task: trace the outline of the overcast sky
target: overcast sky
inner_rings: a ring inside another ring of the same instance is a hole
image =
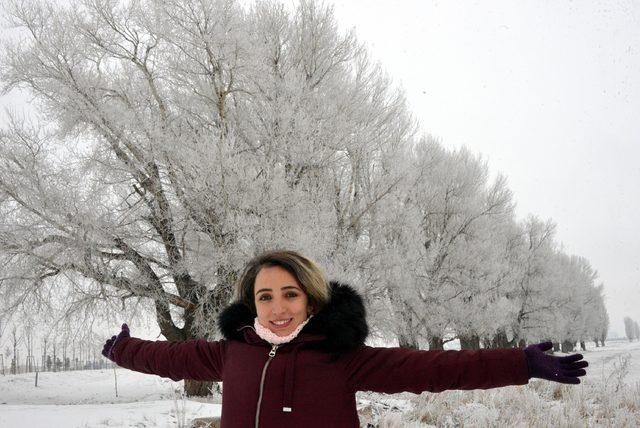
[[[614,331],[624,335],[622,317],[629,316],[640,322],[640,188],[640,1],[453,1],[413,0],[407,1],[345,0],[335,2],[336,15],[344,28],[354,28],[360,40],[367,44],[372,54],[405,90],[411,106],[424,131],[439,137],[445,146],[458,147],[463,145],[486,156],[493,172],[505,174],[514,193],[520,219],[531,213],[544,219],[551,218],[558,224],[557,237],[567,252],[588,258],[605,284],[607,304]]]
[[[613,331],[623,335],[622,317],[629,316],[640,322],[640,224],[638,220],[640,169],[640,1],[528,1],[344,0],[335,2],[336,14],[343,29],[354,28],[360,40],[367,44],[372,55],[405,90],[412,109],[423,130],[436,136],[448,147],[465,146],[485,156],[494,172],[505,174],[515,195],[520,219],[532,212],[543,219],[552,218],[557,224],[558,238],[567,253],[580,255],[589,259],[605,284],[607,302]],[[4,105],[22,100],[1,98]]]

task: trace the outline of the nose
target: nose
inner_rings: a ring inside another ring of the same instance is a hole
[[[286,308],[285,307],[284,303],[281,299],[275,298],[273,301],[271,308],[273,314],[278,315],[284,313]]]

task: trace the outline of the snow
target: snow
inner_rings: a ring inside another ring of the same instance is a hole
[[[0,376],[0,427],[98,427],[102,426],[145,427],[172,427],[179,426],[184,417],[187,421],[197,417],[220,416],[221,404],[184,399],[181,394],[183,383],[117,368],[118,397],[115,396],[114,379],[114,370],[90,370],[52,373],[48,372],[38,373],[38,387],[35,387],[35,373]]]
[[[513,386],[488,390],[460,391],[446,391],[438,394],[424,393],[418,396],[407,394],[397,394],[395,399],[405,399],[407,404],[398,410],[399,405],[393,407],[386,404],[384,396],[367,394],[366,399],[378,405],[368,411],[368,421],[377,426],[385,427],[476,426],[640,426],[640,342],[619,341],[608,341],[605,348],[596,348],[594,343],[587,343],[587,350],[582,352],[590,366],[580,386],[566,385],[535,379],[522,387]]]
[[[96,427],[100,426],[137,427],[178,426],[174,402],[164,400],[156,401],[137,402],[116,404],[66,405],[9,405],[1,407],[0,426],[7,427]],[[218,405],[200,403],[188,401],[186,408],[187,419],[203,416],[212,416],[219,413]]]
[[[628,371],[624,377],[625,383],[633,385],[640,382],[640,341],[630,342],[626,340],[614,340],[606,342],[606,347],[595,348],[593,343],[587,344],[587,352],[582,352],[590,366],[587,373],[587,379],[606,382],[619,364],[621,357],[629,356],[629,362]]]
[[[221,409],[218,397],[199,400],[186,399],[181,395],[182,383],[117,368],[118,396],[115,396],[114,370],[93,370],[52,373],[48,372],[38,373],[38,387],[35,387],[35,373],[0,376],[0,427],[108,427],[113,426],[136,427],[180,427],[193,418],[219,416]],[[483,391],[448,392],[460,399],[450,399],[443,394],[425,394],[419,397],[409,394],[386,396],[375,394],[360,394],[359,407],[363,412],[363,420],[368,419],[365,415],[369,412],[374,420],[388,412],[384,419],[388,426],[428,426],[400,418],[416,408],[430,402],[448,413],[437,421],[460,421],[471,425],[500,420],[497,414],[500,409],[492,406],[493,401],[507,407],[519,402],[504,395],[513,391],[514,398],[518,387],[502,388],[502,394],[488,401],[482,398]],[[587,351],[583,352],[590,365],[584,384],[610,385],[622,376],[620,368],[625,356],[629,357],[623,375],[624,384],[633,385],[640,383],[640,342],[609,341],[605,348],[595,348],[594,343],[587,343]],[[550,403],[548,409],[560,408],[561,404],[550,402],[549,395],[560,393],[565,390],[554,390],[551,383],[535,380],[525,393],[540,395],[542,404],[537,404],[542,411],[545,401]],[[620,413],[626,423],[638,421],[635,413]],[[434,400],[444,399],[451,405],[445,409]],[[581,387],[566,387],[578,391]],[[588,405],[589,398],[583,401]]]

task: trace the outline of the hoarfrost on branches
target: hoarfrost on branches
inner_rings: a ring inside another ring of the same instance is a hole
[[[5,44],[0,77],[5,91],[26,91],[40,111],[29,122],[14,115],[0,134],[0,291],[4,315],[29,306],[91,317],[139,307],[152,311],[163,335],[170,340],[216,336],[213,324],[219,310],[230,301],[233,285],[247,259],[264,250],[279,247],[299,249],[326,267],[330,276],[352,282],[364,295],[374,333],[408,347],[442,348],[446,341],[459,337],[463,347],[511,346],[546,338],[568,343],[605,338],[608,325],[601,283],[586,259],[564,254],[554,241],[554,225],[532,216],[520,222],[514,216],[515,201],[503,176],[490,181],[486,161],[466,149],[449,150],[430,136],[420,136],[402,94],[351,33],[339,31],[331,7],[301,0],[292,11],[278,2],[255,2],[246,7],[233,0],[86,1],[63,7],[29,1],[12,1],[7,9],[13,24],[22,30],[20,39]]]

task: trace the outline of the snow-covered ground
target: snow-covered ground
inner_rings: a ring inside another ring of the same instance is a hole
[[[220,404],[182,399],[180,392],[182,383],[117,368],[118,397],[115,393],[114,370],[100,370],[50,373],[46,372],[38,374],[38,387],[35,386],[35,374],[8,375],[0,376],[0,427],[99,427],[103,426],[150,427],[180,427],[193,418],[220,415]],[[605,391],[609,394],[638,394],[640,381],[640,342],[610,341],[605,348],[595,348],[593,344],[587,344],[588,350],[583,354],[591,364],[583,386],[549,390],[551,383],[542,381],[527,388],[526,394],[539,394],[544,408],[557,408],[555,404],[544,407],[548,401],[563,395],[563,391],[572,391],[573,396],[569,401],[573,407],[581,400],[588,406],[592,399],[589,391]],[[452,425],[463,419],[463,425],[476,426],[491,425],[503,420],[485,403],[483,392],[454,392],[442,394],[425,394],[417,398],[410,394],[386,397],[374,394],[360,397],[364,419],[380,420],[381,413],[389,412],[382,418],[388,426],[407,426],[407,421],[401,418],[401,414],[408,414],[418,406],[438,406],[439,411],[450,412]],[[511,387],[491,396],[490,402],[506,406],[517,406],[505,414],[521,412],[522,389]],[[441,414],[427,417],[423,415],[411,426],[447,425]],[[640,423],[637,419],[640,409],[625,409],[623,425],[628,425],[630,420]],[[582,412],[590,417],[589,422],[574,421],[577,426],[599,424],[590,411]],[[628,388],[616,388],[621,375]],[[384,404],[370,407],[372,399]],[[544,426],[544,414],[539,421]],[[443,408],[446,396],[447,408]]]
[[[368,394],[369,406],[361,412],[361,418],[367,417],[379,427],[392,428],[421,428],[429,426],[462,427],[490,427],[501,426],[526,427],[640,427],[640,342],[609,341],[605,348],[595,348],[594,343],[587,343],[587,351],[583,352],[590,365],[587,375],[579,386],[566,385],[535,379],[523,387],[508,387],[489,390],[461,391],[447,391],[437,394],[426,393],[416,396],[409,394],[400,394],[393,397],[397,401],[405,399],[401,406],[379,394]]]
[[[38,387],[35,387],[35,373],[0,376],[0,427],[116,427],[179,427],[184,419],[188,421],[196,417],[220,415],[220,404],[183,399],[181,393],[182,383],[119,368],[115,370],[117,376],[118,396],[115,395],[115,379],[114,370],[93,370],[52,373],[48,372],[38,373]]]
[[[629,360],[628,371],[623,380],[629,384],[634,384],[640,382],[640,341],[630,343],[626,340],[607,341],[605,347],[595,348],[593,343],[587,343],[587,351],[583,353],[590,364],[587,376],[590,379],[607,381],[608,378],[620,363],[620,359],[629,356]]]

